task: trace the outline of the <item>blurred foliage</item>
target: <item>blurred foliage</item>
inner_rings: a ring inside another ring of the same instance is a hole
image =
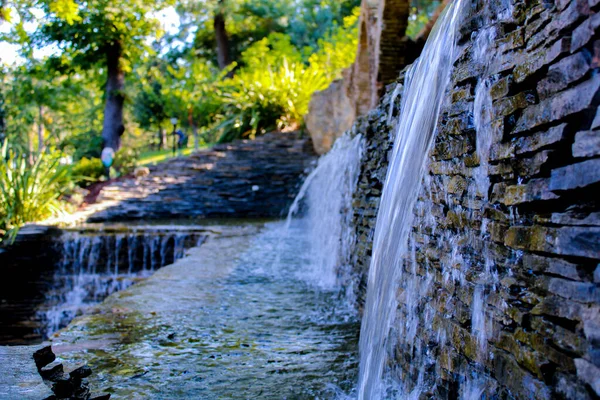
[[[18,48],[14,64],[0,63],[0,145],[4,144],[5,152],[2,167],[1,230],[13,230],[26,221],[44,218],[60,210],[60,199],[72,182],[87,185],[101,178],[104,172],[99,159],[102,146],[103,112],[106,99],[107,51],[117,43],[123,48],[119,63],[127,75],[122,94],[125,102],[123,146],[116,156],[114,168],[118,175],[128,175],[135,168],[140,152],[158,151],[161,131],[172,142],[173,128],[182,129],[197,146],[244,137],[253,137],[274,129],[292,129],[301,126],[312,94],[327,87],[355,59],[359,0],[262,0],[184,1],[162,0],[157,2],[102,0],[2,0],[0,19],[0,40]],[[222,72],[217,66],[213,19],[216,11],[224,15],[232,64]],[[166,17],[159,17],[163,11],[178,16],[178,23],[169,29]],[[71,173],[61,163],[71,164]],[[178,119],[175,128],[171,122],[172,118]]]
[[[20,153],[9,148],[6,142],[2,150],[0,162],[0,241],[5,234],[9,241],[13,239],[19,228],[28,222],[39,221],[58,214],[63,210],[63,205],[60,200],[61,196],[69,191],[71,187],[71,167],[62,164],[63,157],[59,151],[38,154],[31,160],[32,155]]]
[[[105,169],[100,159],[98,158],[90,158],[84,157],[72,165],[72,175],[76,183],[81,186],[86,186],[90,184],[100,180],[105,174]]]
[[[409,37],[414,39],[419,34],[429,21],[436,10],[442,2],[438,0],[412,0],[408,27],[406,34]]]
[[[137,161],[139,158],[139,150],[132,148],[121,148],[115,155],[114,164],[113,162],[112,168],[117,172],[118,176],[124,176],[133,173],[137,165]]]

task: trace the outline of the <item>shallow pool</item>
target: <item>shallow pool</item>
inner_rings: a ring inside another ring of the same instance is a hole
[[[200,247],[190,250],[188,256],[158,271],[150,278],[124,291],[112,295],[91,314],[77,319],[53,339],[53,346],[61,361],[71,368],[86,362],[95,371],[90,380],[93,390],[111,392],[114,398],[141,399],[245,399],[249,398],[274,399],[335,398],[340,392],[349,392],[355,384],[357,371],[357,343],[359,327],[355,313],[341,292],[321,289],[301,277],[308,259],[302,229],[284,235],[282,223],[257,224],[259,231],[245,230],[237,234],[211,237]]]

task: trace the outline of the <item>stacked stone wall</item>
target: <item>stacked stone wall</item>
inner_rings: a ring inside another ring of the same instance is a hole
[[[470,1],[463,22],[459,43],[460,51],[439,120],[436,141],[429,157],[424,189],[415,209],[416,218],[411,240],[415,245],[415,269],[407,261],[398,293],[399,306],[397,324],[405,323],[406,281],[417,279],[425,290],[415,310],[421,316],[414,345],[409,348],[396,347],[394,367],[408,385],[416,384],[420,372],[429,384],[425,394],[438,398],[457,398],[475,375],[488,398],[569,399],[592,399],[600,397],[600,108],[600,1],[594,0]],[[353,259],[364,300],[377,212],[393,141],[394,126],[400,112],[401,96],[394,96],[392,84],[379,107],[357,122],[352,129],[366,138],[366,150],[354,203],[357,244]],[[490,78],[491,121],[489,125],[492,141],[485,169],[489,184],[488,193],[480,193],[475,177],[484,165],[478,154],[475,95],[482,75]],[[483,351],[474,329],[474,291],[490,268],[495,272],[493,282],[486,282],[484,301],[487,334]],[[496,37],[488,50],[496,62],[487,65],[475,62],[475,42],[485,29],[493,29]]]

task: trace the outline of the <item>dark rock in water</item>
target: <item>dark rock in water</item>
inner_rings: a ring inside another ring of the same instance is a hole
[[[34,360],[38,370],[40,370],[47,365],[53,362],[56,358],[56,357],[52,350],[51,346],[47,346],[35,352],[33,355]]]
[[[56,358],[50,345],[35,352],[33,356],[40,375],[43,379],[51,388],[55,395],[46,398],[49,399],[57,399],[86,400],[90,399],[90,390],[88,381],[84,379],[92,374],[91,368],[86,365],[80,367],[72,371],[68,374],[65,374],[62,364],[50,365]],[[97,397],[101,399],[106,399],[110,398],[110,394],[105,394]]]
[[[88,366],[82,366],[70,372],[69,375],[72,379],[82,379],[88,377],[92,374],[92,369]]]
[[[41,368],[39,371],[40,374],[44,380],[55,381],[65,375],[63,365],[55,362]]]
[[[97,396],[91,395],[94,396],[89,399],[91,400],[109,400],[111,396],[110,394],[102,394],[104,395],[99,395]]]
[[[65,377],[61,377],[56,381],[52,384],[52,389],[55,394],[59,399],[64,398],[69,398],[73,397],[76,389],[75,385],[69,378]]]

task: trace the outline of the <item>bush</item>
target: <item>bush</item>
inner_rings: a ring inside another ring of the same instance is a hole
[[[58,153],[42,154],[30,165],[27,157],[8,151],[6,145],[1,153],[0,168],[0,232],[3,237],[6,233],[9,239],[13,239],[19,228],[28,222],[39,221],[60,213],[64,208],[59,198],[70,189],[71,177],[71,168],[60,163],[62,154]]]
[[[332,81],[340,77],[343,69],[348,67],[354,61],[357,44],[357,29],[358,9],[353,15],[345,19],[344,26],[335,28],[325,39],[320,42],[321,49],[309,57],[308,62],[304,62],[301,52],[292,45],[289,36],[278,33],[274,33],[250,46],[242,55],[242,65],[233,78],[220,82],[217,93],[221,93],[222,108],[221,115],[213,129],[222,132],[218,142],[226,142],[242,137],[252,137],[272,130],[300,126],[306,113],[311,97],[314,92],[326,89]]]
[[[139,152],[137,149],[129,148],[122,148],[116,152],[114,162],[112,167],[113,167],[119,176],[124,176],[133,173],[137,165],[137,162],[139,158]]]
[[[100,159],[96,158],[88,158],[84,157],[74,164],[72,171],[73,178],[78,185],[82,186],[86,186],[92,183],[99,181],[103,177],[105,173],[105,169]]]

